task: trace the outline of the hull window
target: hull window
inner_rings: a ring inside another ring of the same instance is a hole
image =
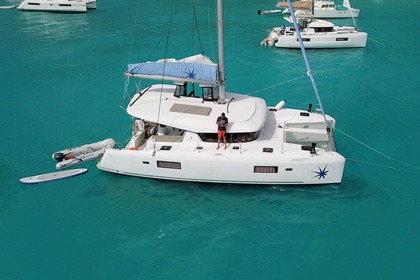
[[[263,148],[263,152],[269,153],[273,153],[273,148]]]
[[[177,169],[181,169],[181,163],[179,162],[175,162],[161,161],[157,161],[157,167],[162,168]]]
[[[276,166],[254,166],[254,173],[278,173],[278,167]]]

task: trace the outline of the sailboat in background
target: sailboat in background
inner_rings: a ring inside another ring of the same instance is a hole
[[[295,11],[298,10],[300,11],[301,15],[312,15],[316,18],[358,18],[360,10],[352,7],[349,0],[343,0],[343,5],[336,5],[334,1],[330,0],[304,0],[302,1],[296,1],[292,2],[293,7]],[[276,6],[280,8],[285,8],[283,11],[284,14],[290,14],[287,1],[280,1]]]
[[[25,11],[43,11],[54,12],[75,13],[80,13],[87,12],[88,9],[96,9],[96,0],[23,0],[17,8],[17,9]]]
[[[298,27],[304,42],[305,48],[366,48],[368,33],[360,31],[355,27],[351,26],[338,26],[331,22],[321,19],[317,19],[312,16],[301,15],[299,11],[295,12],[298,22]],[[266,46],[271,46],[273,45],[278,48],[300,48],[297,32],[295,26],[284,26],[272,28],[267,38],[261,41],[261,45]],[[293,23],[291,17],[285,17],[286,21]]]
[[[237,184],[275,184],[298,185],[328,184],[341,182],[345,163],[345,158],[337,152],[333,135],[336,119],[324,114],[319,98],[320,111],[313,109],[311,104],[304,110],[286,108],[285,101],[281,100],[274,106],[268,106],[263,99],[225,91],[223,17],[223,7],[222,0],[217,0],[218,50],[218,64],[203,55],[197,55],[178,60],[165,58],[154,62],[130,64],[125,74],[128,79],[156,79],[166,81],[140,89],[136,89],[130,100],[126,100],[126,111],[134,120],[131,138],[125,146],[117,148],[107,149],[97,166],[101,170],[124,175],[171,180]],[[218,140],[216,120],[223,112],[228,119],[227,134],[227,146],[218,149]]]

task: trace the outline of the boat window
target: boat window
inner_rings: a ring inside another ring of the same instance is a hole
[[[202,88],[202,92],[203,100],[206,101],[215,101],[218,99],[219,93],[219,87],[217,86],[215,87],[204,87]]]
[[[181,169],[181,163],[179,162],[160,161],[157,161],[157,167],[162,168],[177,169]]]
[[[185,82],[184,84],[180,85],[176,85],[176,88],[174,94],[175,97],[180,97],[181,95],[183,96],[187,96],[187,83]]]
[[[254,173],[278,173],[278,166],[254,166]]]
[[[348,38],[336,38],[336,41],[348,41]]]
[[[333,27],[314,27],[315,32],[333,32]]]
[[[226,135],[226,139],[228,143],[244,143],[253,141],[257,139],[259,135],[259,132],[253,132],[249,133],[227,133]],[[217,142],[217,133],[198,133],[199,136],[203,142]]]

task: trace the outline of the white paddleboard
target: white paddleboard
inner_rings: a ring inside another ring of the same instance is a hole
[[[1,7],[0,5],[0,10],[3,9],[11,9],[17,7],[15,5],[11,5],[7,6],[2,5]]]
[[[79,175],[87,172],[89,170],[85,168],[81,168],[79,169],[71,169],[63,171],[59,171],[50,173],[43,174],[22,178],[19,180],[21,183],[28,184],[34,184],[51,181],[62,179]]]

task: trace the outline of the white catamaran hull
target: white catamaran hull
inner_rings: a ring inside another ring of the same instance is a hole
[[[338,33],[324,34],[302,34],[302,40],[303,38],[305,48],[361,48],[366,47],[367,37],[367,33],[362,32],[348,33],[344,33],[336,32]],[[274,45],[278,48],[300,48],[296,33],[291,35],[283,35],[278,37],[277,41]]]
[[[24,11],[38,11],[61,12],[65,12],[69,13],[73,12],[78,13],[82,13],[87,11],[87,9],[96,9],[96,0],[25,0],[16,8]]]
[[[362,32],[351,26],[337,26],[328,21],[312,18],[302,17],[299,21],[300,34],[305,48],[362,48],[366,46],[368,36],[366,32]],[[273,27],[268,37],[261,42],[261,45],[268,46],[274,45],[279,48],[300,48],[297,32],[294,27],[289,27],[284,26],[280,27]],[[292,22],[291,18],[286,18],[287,21]]]
[[[112,149],[107,151],[99,163],[98,168],[105,171],[126,175],[160,179],[217,183],[248,184],[281,184],[292,185],[297,184],[301,185],[308,184],[329,184],[341,182],[344,166],[344,159],[340,154],[333,152],[324,155],[302,156],[293,155],[280,157],[273,155],[256,154],[252,155],[242,154],[238,151],[228,150],[216,152],[215,145],[207,151],[169,151],[147,151],[123,150]],[[263,173],[264,168],[273,173]],[[256,173],[256,168],[261,168],[260,173]],[[252,156],[252,164],[248,158]]]

